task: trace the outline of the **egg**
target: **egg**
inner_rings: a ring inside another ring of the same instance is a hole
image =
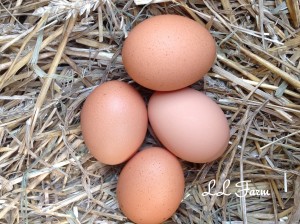
[[[122,163],[132,156],[137,151],[144,139],[147,131],[148,119],[146,106],[144,101],[140,94],[131,86],[125,82],[117,81],[109,81],[95,88],[87,98],[83,106],[81,113],[81,126],[83,138],[87,147],[92,155],[99,161],[105,164],[113,165]]]
[[[187,161],[197,163],[204,163],[213,161],[222,155],[227,148],[230,134],[229,126],[226,118],[220,107],[211,99],[202,92],[189,88],[185,88],[180,90],[169,92],[155,92],[150,98],[148,108],[148,114],[150,123],[155,134],[164,146],[174,154],[180,158]]]
[[[123,64],[127,72],[131,78],[141,85],[152,90],[165,91],[177,90],[188,86],[201,79],[209,70],[215,61],[216,55],[216,44],[212,36],[206,28],[189,18],[177,15],[158,15],[145,20],[133,28],[124,42],[122,53]]]
[[[173,215],[179,206],[184,194],[184,174],[180,163],[176,157],[168,151],[162,148],[156,147],[150,147],[139,152],[130,159],[120,173],[117,185],[117,197],[120,209],[130,220],[138,224],[156,224],[161,223]]]

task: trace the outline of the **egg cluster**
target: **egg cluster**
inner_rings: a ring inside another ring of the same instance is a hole
[[[144,21],[135,27],[129,34],[124,43],[122,54],[124,66],[130,77],[142,86],[156,91],[150,98],[147,108],[141,95],[129,84],[119,81],[109,81],[94,89],[92,93],[87,97],[81,112],[81,127],[86,146],[97,160],[105,164],[114,165],[128,161],[121,172],[117,183],[117,197],[121,211],[129,218],[136,223],[161,223],[171,217],[179,206],[184,194],[184,174],[178,158],[191,162],[200,163],[210,162],[221,156],[227,148],[229,137],[229,128],[226,118],[218,105],[203,93],[188,87],[186,87],[201,79],[209,70],[214,62],[216,55],[216,49],[214,40],[208,31],[198,23],[185,17],[173,15],[162,15],[153,17]],[[150,147],[137,152],[145,138],[148,125],[148,120],[153,131],[158,139],[165,148],[155,147]]]

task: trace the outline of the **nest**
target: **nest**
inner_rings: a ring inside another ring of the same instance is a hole
[[[21,0],[15,1],[1,0],[0,8],[0,223],[124,223],[129,221],[120,211],[116,198],[116,183],[122,166],[109,166],[99,163],[89,154],[81,136],[80,115],[82,103],[95,86],[107,81],[117,79],[130,83],[134,83],[125,72],[120,54],[123,42],[130,30],[138,23],[151,16],[162,14],[177,14],[191,18],[205,26],[215,38],[218,48],[216,63],[204,79],[192,87],[201,90],[220,105],[228,119],[231,130],[231,138],[226,152],[219,160],[205,164],[195,164],[183,162],[186,184],[184,199],[177,211],[167,223],[299,223],[300,215],[300,93],[299,2],[295,0],[256,0],[211,0],[173,1],[138,6],[131,0],[61,0]],[[240,181],[248,181],[243,189],[248,191],[244,197],[238,197]],[[149,132],[143,144],[158,145],[157,141]],[[139,87],[146,101],[152,92]],[[206,194],[211,186],[211,194]],[[222,194],[224,185],[226,195]]]

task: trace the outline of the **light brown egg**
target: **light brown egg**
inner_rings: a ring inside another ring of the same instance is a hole
[[[206,28],[189,18],[177,15],[158,15],[145,20],[132,29],[125,41],[122,52],[123,63],[128,74],[138,83],[143,86],[153,90],[166,91],[174,90],[186,87],[201,79],[209,70],[214,62],[216,57],[216,44],[213,38]]]
[[[183,197],[184,191],[184,177],[181,165],[176,157],[167,150],[157,147],[150,147],[139,152],[131,159],[130,159],[121,172],[118,180],[117,189],[117,198],[122,212],[132,221],[139,224],[156,224],[161,223],[173,215],[177,209]]]
[[[150,122],[154,132],[163,145],[174,154],[180,158],[190,162],[201,163],[210,162],[221,156],[227,148],[229,139],[229,128],[226,117],[220,107],[212,100],[203,93],[190,88],[183,89],[171,92],[156,92],[151,96],[148,107],[148,114]]]
[[[138,92],[131,86],[125,82],[117,81],[109,81],[95,88],[87,98],[81,112],[81,124],[82,134],[86,145],[92,155],[99,161],[106,164],[113,165],[121,163],[125,161],[136,152],[142,143],[145,137],[147,129],[147,111],[144,101]]]

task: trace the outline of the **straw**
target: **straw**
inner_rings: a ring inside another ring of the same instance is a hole
[[[101,83],[111,80],[121,80],[136,87],[147,103],[152,92],[138,85],[127,74],[122,63],[122,45],[130,30],[145,19],[158,14],[176,14],[190,18],[207,28],[214,38],[218,49],[215,63],[205,78],[195,83],[192,87],[205,93],[220,106],[228,120],[231,136],[226,152],[216,161],[206,164],[197,164],[181,161],[186,183],[184,197],[177,211],[166,223],[180,223],[184,224],[199,223],[266,223],[295,224],[300,222],[299,188],[300,184],[300,71],[299,2],[290,0],[249,1],[245,0],[198,0],[188,1],[172,0],[159,3],[138,1],[142,5],[136,5],[134,1],[88,0],[43,0],[39,1],[27,0],[8,1],[1,0],[0,8],[0,223],[131,223],[121,212],[116,197],[116,184],[123,165],[108,166],[97,161],[90,155],[82,137],[80,123],[80,114],[83,103],[92,90]],[[266,192],[270,195],[247,195],[242,199],[236,195],[241,189],[238,184],[242,180],[249,181],[248,192]],[[143,145],[161,145],[150,127]],[[224,190],[228,195],[217,195],[230,179],[230,185]],[[211,190],[212,195],[205,195],[213,179],[216,185]]]

